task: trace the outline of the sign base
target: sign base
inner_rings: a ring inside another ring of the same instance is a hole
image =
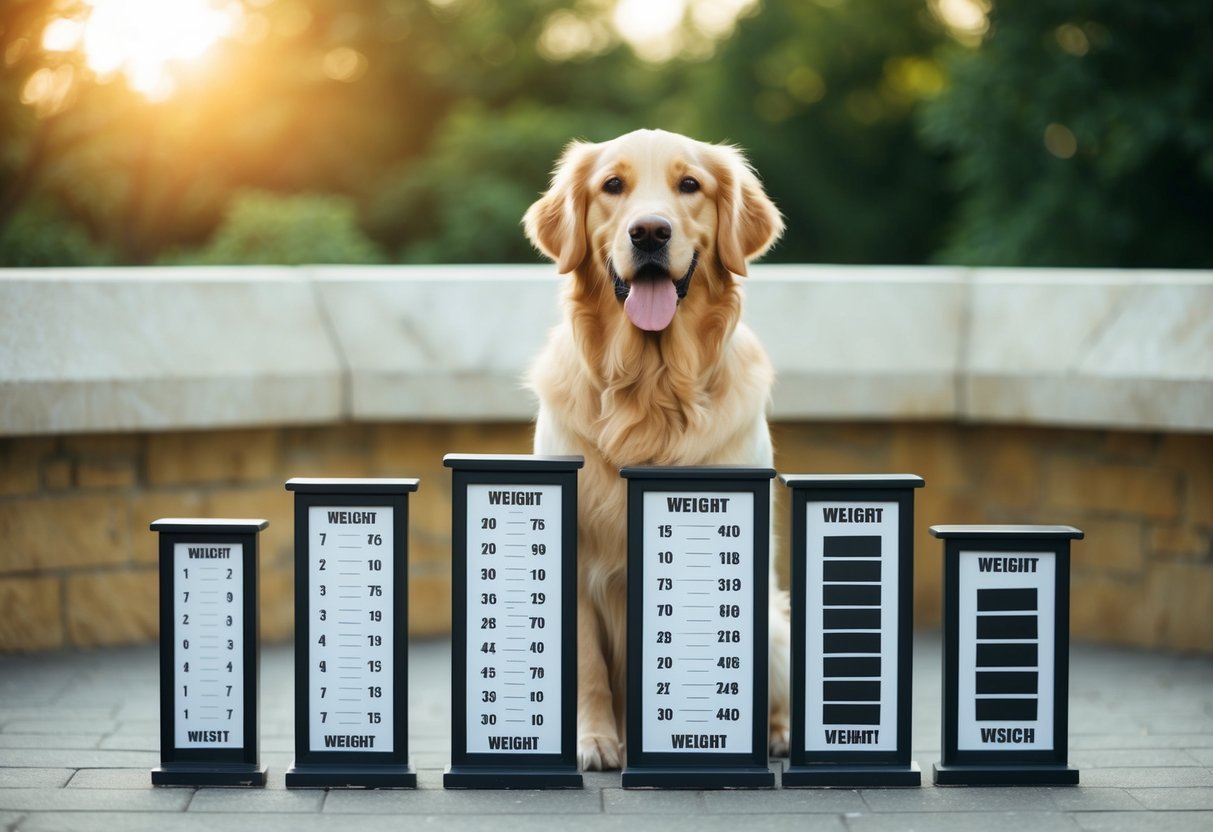
[[[1039,765],[946,765],[938,763],[933,766],[933,783],[939,786],[964,785],[1032,786],[1045,785],[1077,785],[1079,781],[1079,770],[1071,766]]]
[[[622,788],[685,789],[707,790],[726,789],[756,789],[775,788],[775,775],[769,768],[755,767],[719,768],[666,766],[625,767],[622,773]]]
[[[238,787],[264,787],[267,782],[267,769],[266,765],[242,764],[206,764],[166,763],[151,770],[151,781],[154,786],[215,786]]]
[[[921,771],[917,763],[912,762],[908,766],[902,765],[859,764],[853,765],[820,764],[796,766],[788,765],[782,775],[782,787],[848,788],[891,787],[921,787]]]
[[[583,789],[583,777],[575,767],[554,766],[533,768],[474,766],[452,766],[446,768],[443,779],[443,787],[448,789]]]
[[[411,766],[387,765],[293,765],[285,772],[285,785],[289,788],[365,788],[369,789],[390,788],[416,788],[417,782],[415,769]]]

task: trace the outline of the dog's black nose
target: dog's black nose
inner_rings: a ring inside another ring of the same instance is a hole
[[[645,215],[636,219],[628,229],[629,236],[634,246],[639,249],[646,252],[655,252],[667,244],[672,234],[672,227],[670,222],[663,217],[656,215]]]

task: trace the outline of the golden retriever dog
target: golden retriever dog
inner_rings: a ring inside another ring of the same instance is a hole
[[[772,368],[756,336],[741,322],[742,282],[749,260],[765,252],[783,231],[783,219],[738,149],[708,144],[663,131],[640,130],[603,143],[572,143],[557,164],[549,190],[528,209],[523,222],[529,239],[566,274],[562,319],[533,365],[528,382],[540,400],[533,448],[537,454],[576,454],[586,458],[579,482],[578,703],[578,757],[586,770],[619,768],[624,761],[626,678],[626,483],[618,473],[623,466],[739,464],[772,467],[772,448],[765,414],[773,380]],[[786,594],[778,591],[772,569],[770,624],[770,750],[776,755],[787,752],[789,723],[789,625]]]

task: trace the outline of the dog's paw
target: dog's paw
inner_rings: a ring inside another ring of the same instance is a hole
[[[769,755],[773,757],[784,757],[788,756],[790,747],[790,736],[787,728],[777,728],[773,726],[769,738]]]
[[[600,735],[583,735],[578,738],[578,758],[581,769],[586,771],[619,769],[622,761],[622,750],[619,742],[616,738]]]

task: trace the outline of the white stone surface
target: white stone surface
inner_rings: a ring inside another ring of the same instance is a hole
[[[747,301],[745,318],[760,336],[778,372],[772,414],[777,419],[852,418],[952,419],[956,412],[956,369],[964,319],[965,282],[963,270],[872,267],[759,266],[754,267],[746,285]]]
[[[0,270],[0,434],[20,434],[191,428],[326,422],[342,417],[341,367],[333,351],[310,284],[292,269],[154,269]]]
[[[0,435],[368,421],[449,420],[528,420],[534,409],[520,379],[557,317],[561,278],[548,266],[443,266],[166,269],[0,270]],[[776,419],[931,419],[1213,431],[1213,273],[997,270],[759,265],[747,281],[746,319],[763,340],[778,372],[772,415]]]
[[[310,269],[319,297],[331,322],[337,346],[349,370],[349,415],[356,420],[526,420],[534,417],[534,398],[522,387],[523,374],[558,317],[559,278],[552,268],[541,266],[431,266],[403,269],[392,267],[335,267]]]
[[[961,415],[974,420],[1086,426],[1204,430],[1213,429],[1213,275],[1203,272],[1133,272],[990,270],[973,274],[969,345],[960,372],[964,391]]]

